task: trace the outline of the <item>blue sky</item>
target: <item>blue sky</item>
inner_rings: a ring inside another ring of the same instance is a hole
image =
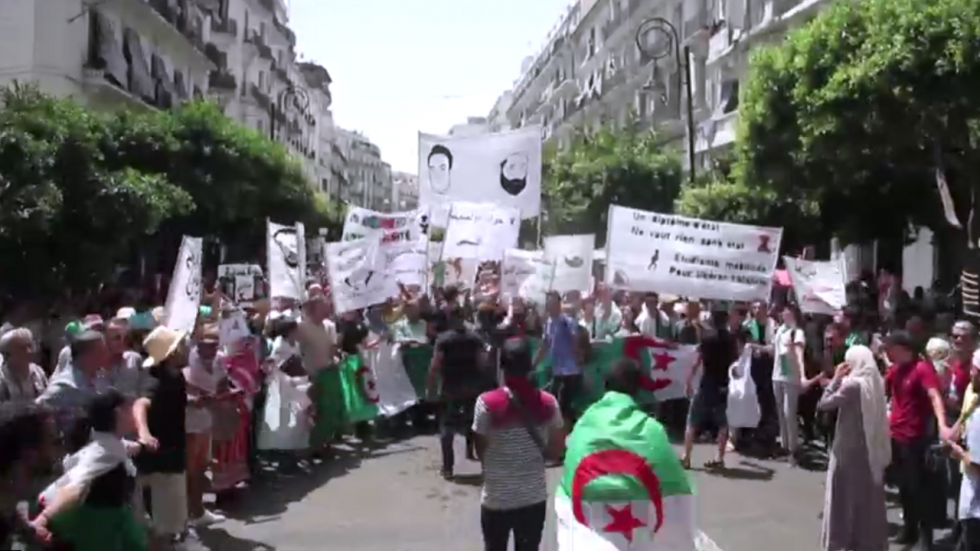
[[[498,96],[519,76],[521,59],[539,47],[572,0],[290,0],[290,24],[298,36],[298,49],[305,59],[325,65],[332,77],[333,111],[337,125],[363,132],[381,148],[383,158],[396,170],[417,173],[417,132],[444,133],[454,124],[464,122],[467,116],[486,116]]]

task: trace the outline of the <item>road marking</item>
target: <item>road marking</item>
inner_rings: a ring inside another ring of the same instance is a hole
[[[697,551],[722,551],[722,549],[706,534],[702,531],[698,530],[695,539],[695,547]]]

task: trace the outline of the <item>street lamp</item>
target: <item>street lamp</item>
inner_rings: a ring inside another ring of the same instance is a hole
[[[308,109],[310,102],[310,97],[307,91],[292,84],[290,84],[279,92],[274,102],[271,102],[269,109],[270,123],[270,139],[275,140],[277,135],[276,128],[277,114],[286,112],[287,101],[292,101],[301,112]]]
[[[657,17],[643,21],[637,29],[635,36],[635,40],[638,50],[653,62],[651,79],[646,88],[659,92],[662,103],[666,103],[666,85],[657,79],[657,64],[659,60],[674,54],[678,68],[684,70],[684,78],[678,84],[678,93],[681,93],[681,88],[686,88],[687,110],[687,126],[689,177],[691,182],[695,183],[695,121],[693,115],[693,98],[689,47],[680,45],[680,38],[676,27],[664,18]],[[651,33],[658,33],[666,38],[664,47],[654,50],[646,42],[646,38]]]

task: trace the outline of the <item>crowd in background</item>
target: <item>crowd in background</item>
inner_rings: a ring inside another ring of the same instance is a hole
[[[242,311],[210,286],[205,290],[197,329],[189,336],[160,325],[163,313],[156,300],[115,293],[89,312],[38,326],[12,317],[0,338],[0,492],[5,538],[15,532],[36,542],[70,544],[76,549],[141,549],[175,544],[224,517],[204,507],[205,491],[222,497],[247,486],[257,472],[257,452],[284,452],[283,468],[308,467],[341,438],[370,438],[371,426],[345,421],[332,383],[339,360],[385,339],[406,347],[434,346],[427,399],[386,424],[423,426],[438,421],[444,477],[454,478],[453,437],[465,434],[467,457],[484,462],[484,534],[491,551],[512,531],[523,549],[536,549],[543,523],[545,453],[575,422],[574,398],[585,386],[608,383],[583,376],[592,342],[634,336],[699,346],[700,358],[685,380],[688,399],[654,404],[651,411],[669,428],[684,433],[684,465],[691,467],[691,448],[698,438],[718,438],[717,456],[704,467],[724,470],[726,452],[733,449],[802,463],[812,449],[826,449],[830,457],[823,535],[824,548],[833,551],[883,549],[887,547],[886,486],[897,486],[905,524],[899,540],[931,550],[933,530],[951,521],[966,549],[980,549],[980,508],[973,503],[980,470],[969,454],[980,443],[980,422],[975,421],[976,331],[970,321],[957,321],[942,297],[903,293],[895,277],[865,277],[848,287],[848,306],[835,316],[803,315],[789,299],[744,304],[612,291],[599,284],[588,295],[549,293],[540,304],[499,298],[496,277],[486,272],[472,291],[448,287],[420,295],[406,291],[400,299],[366,310],[334,315],[328,289],[312,284],[303,300],[277,304],[259,300],[244,311],[248,330],[222,343],[221,321]],[[762,417],[757,427],[727,431],[726,400],[732,366],[747,355]],[[525,398],[535,430],[504,430],[494,420],[512,410],[508,392]],[[294,422],[270,428],[263,414],[272,380],[294,415]],[[536,337],[542,344],[534,355],[505,361],[499,352],[514,337]],[[551,368],[547,392],[536,394],[527,373],[544,359]],[[949,495],[959,503],[955,519],[946,514]],[[56,339],[49,325],[63,323]]]

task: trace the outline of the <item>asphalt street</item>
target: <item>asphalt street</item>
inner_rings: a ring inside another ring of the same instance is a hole
[[[290,476],[270,474],[225,508],[229,521],[199,534],[208,548],[215,551],[246,551],[265,550],[288,551],[429,551],[435,549],[481,551],[482,543],[479,521],[480,465],[460,459],[453,482],[444,481],[438,474],[438,442],[435,436],[419,436],[374,446],[340,445],[336,457],[313,467],[311,471]],[[752,551],[787,548],[788,541],[795,551],[818,551],[825,472],[791,467],[785,462],[759,460],[730,455],[725,472],[709,473],[695,469],[698,497],[699,551]],[[554,519],[549,517],[543,551],[555,551]],[[695,467],[712,457],[711,445],[699,445],[694,458]],[[560,479],[561,468],[548,471],[552,486]],[[893,505],[889,513],[895,527],[900,520]],[[462,441],[457,442],[457,458],[463,458]]]

